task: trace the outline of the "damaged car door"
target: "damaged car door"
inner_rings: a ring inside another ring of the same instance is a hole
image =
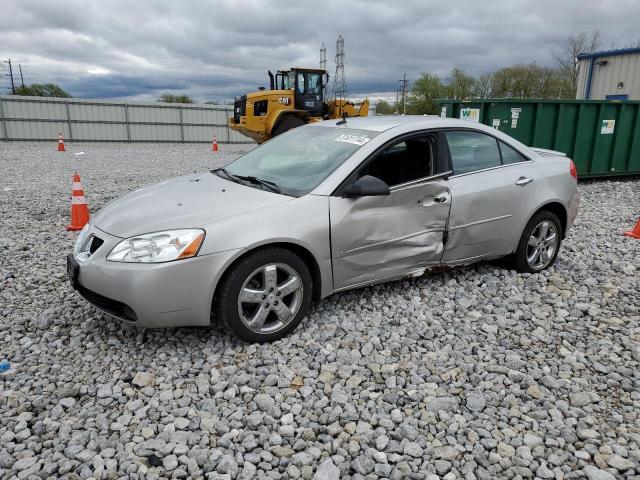
[[[439,136],[435,131],[401,138],[384,147],[357,168],[330,199],[330,214],[334,289],[342,289],[400,276],[440,262],[451,203],[451,195],[446,178],[449,172],[441,172],[442,157],[439,153]],[[375,190],[371,193],[358,191],[360,179],[380,183],[389,189],[384,193]]]

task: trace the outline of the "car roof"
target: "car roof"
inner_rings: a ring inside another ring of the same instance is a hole
[[[416,129],[442,128],[453,127],[473,127],[483,129],[479,123],[470,121],[436,116],[418,115],[391,115],[387,116],[347,117],[347,124],[338,125],[342,120],[338,119],[328,120],[311,124],[309,125],[324,127],[331,127],[340,126],[348,128],[381,132],[397,127],[411,124]]]

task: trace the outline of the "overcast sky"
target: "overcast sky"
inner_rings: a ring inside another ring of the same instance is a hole
[[[57,82],[77,98],[128,98],[136,100],[154,100],[162,93],[187,94],[200,101],[213,100],[224,101],[268,83],[266,71],[296,66],[318,66],[321,42],[327,46],[328,68],[333,76],[336,37],[341,33],[345,39],[347,88],[353,97],[395,96],[397,81],[406,72],[410,81],[425,71],[445,76],[455,66],[477,75],[518,62],[553,65],[552,50],[562,48],[570,32],[599,30],[605,47],[622,47],[639,39],[640,0],[467,0],[405,0],[401,1],[329,0],[320,1],[160,0],[2,0],[0,7],[0,58],[22,63],[25,83]],[[3,95],[7,90],[8,76],[0,80]]]

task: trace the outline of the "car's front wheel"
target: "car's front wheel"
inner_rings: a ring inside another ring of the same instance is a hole
[[[266,342],[280,339],[295,329],[307,313],[311,301],[312,279],[308,268],[300,257],[287,249],[275,247],[256,251],[241,260],[225,275],[216,298],[216,317],[222,320],[235,335],[248,342]]]
[[[561,224],[557,216],[553,213],[549,211],[540,211],[533,216],[526,226],[521,237],[517,250],[514,257],[514,263],[517,270],[521,272],[535,273],[543,270],[551,266],[555,261],[561,244],[562,230]]]

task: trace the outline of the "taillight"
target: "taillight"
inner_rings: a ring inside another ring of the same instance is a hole
[[[576,167],[573,161],[574,160],[570,160],[570,172],[571,176],[575,178],[576,180],[578,179],[578,175]]]

